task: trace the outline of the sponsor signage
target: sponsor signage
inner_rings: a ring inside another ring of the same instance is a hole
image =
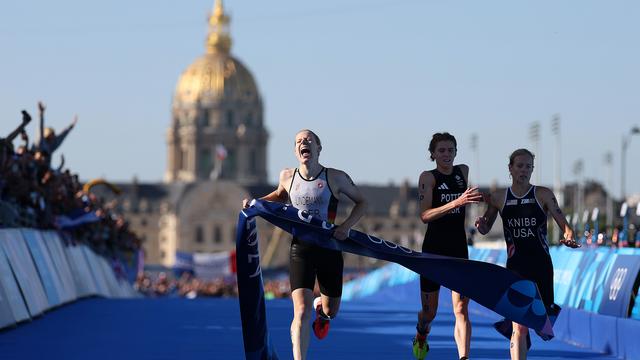
[[[629,317],[630,310],[629,307],[631,298],[633,295],[633,288],[640,270],[640,262],[638,256],[628,255],[617,255],[613,265],[603,288],[603,294],[598,313],[608,315],[620,317]]]

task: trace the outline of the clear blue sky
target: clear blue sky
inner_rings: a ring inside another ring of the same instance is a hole
[[[579,159],[584,159],[584,178],[595,179],[607,184],[612,173],[614,195],[620,192],[621,137],[640,122],[640,1],[472,1],[368,0],[308,2],[304,1],[228,1],[223,2],[232,19],[233,53],[253,72],[264,100],[266,125],[271,135],[268,158],[269,179],[275,183],[279,169],[296,164],[292,152],[292,138],[299,128],[313,128],[323,139],[322,163],[348,171],[357,183],[384,184],[408,180],[415,184],[420,171],[434,167],[427,159],[426,147],[433,132],[448,131],[458,137],[458,161],[471,165],[471,178],[483,185],[491,182],[508,183],[507,156],[517,147],[534,148],[528,134],[531,123],[540,121],[540,142],[536,162],[542,184],[552,184],[553,174],[552,114],[561,113],[563,182],[574,181],[573,164]],[[37,115],[36,102],[42,99],[48,106],[48,124],[59,129],[79,114],[79,124],[61,148],[69,167],[86,179],[103,176],[113,180],[130,180],[135,174],[143,181],[161,181],[166,165],[165,133],[170,121],[171,98],[179,76],[191,62],[204,53],[207,15],[213,6],[213,0],[180,1],[26,1],[4,2],[0,7],[0,130],[4,135],[18,123],[21,108]],[[629,149],[627,193],[640,193],[640,134],[632,138]],[[470,138],[474,133],[478,135],[479,161],[472,155]],[[610,150],[615,158],[610,172],[604,165],[604,155]],[[37,126],[29,126],[32,137]]]

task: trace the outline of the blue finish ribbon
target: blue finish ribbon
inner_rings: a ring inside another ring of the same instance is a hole
[[[397,263],[427,278],[467,297],[508,319],[526,326],[549,336],[553,336],[553,330],[535,282],[524,279],[513,272],[502,267],[488,263],[418,252],[386,240],[351,229],[348,239],[340,241],[331,237],[334,225],[310,215],[306,212],[284,204],[254,199],[252,206],[240,212],[236,240],[238,289],[246,359],[277,359],[277,355],[270,339],[267,327],[263,285],[259,258],[257,229],[254,217],[259,216],[303,241],[327,248]]]

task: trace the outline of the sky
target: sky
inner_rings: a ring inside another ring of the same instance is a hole
[[[469,164],[471,182],[482,185],[509,183],[507,164],[510,152],[524,146],[536,153],[536,169],[531,181],[552,186],[556,171],[554,154],[559,142],[560,178],[563,183],[596,179],[619,197],[620,191],[622,139],[640,124],[640,2],[615,0],[465,1],[402,0],[248,1],[226,0],[223,5],[231,17],[232,53],[253,72],[265,105],[265,123],[270,135],[268,150],[268,178],[275,184],[280,168],[296,166],[292,141],[298,129],[311,128],[322,138],[321,164],[346,170],[358,184],[416,183],[420,172],[434,168],[426,149],[434,132],[449,131],[458,139],[457,162]],[[171,117],[171,99],[180,74],[205,51],[207,20],[214,0],[173,1],[151,0],[97,2],[76,0],[42,1],[4,1],[0,7],[0,136],[6,136],[19,122],[22,108],[37,116],[37,101],[45,101],[47,125],[61,130],[77,114],[80,120],[61,148],[67,166],[85,179],[102,177],[117,181],[161,182],[167,164],[165,136]],[[627,153],[627,194],[640,193],[640,134],[630,137]],[[560,139],[552,135],[551,118],[560,115]],[[533,122],[540,124],[537,146],[530,134]],[[32,139],[36,135],[36,121],[28,129]],[[584,163],[582,173],[574,171],[579,160]],[[607,152],[614,158],[609,166],[605,161]],[[477,151],[473,151],[473,136],[477,136]]]

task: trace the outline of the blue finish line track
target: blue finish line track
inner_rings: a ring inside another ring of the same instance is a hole
[[[239,307],[237,299],[132,299],[122,300],[90,298],[55,309],[31,322],[0,331],[0,358],[5,359],[213,359],[244,359]],[[344,302],[327,338],[321,341],[312,337],[307,359],[412,359],[411,345],[419,303],[417,297],[415,302],[393,302],[381,299]],[[471,359],[509,359],[508,342],[493,330],[491,323],[499,318],[476,304],[472,304],[470,315],[473,327]],[[451,309],[449,291],[442,289],[440,308],[429,338],[431,350],[426,359],[458,359],[453,335],[454,318]],[[291,301],[287,299],[266,301],[266,307],[270,333],[281,359],[291,359],[289,332],[292,309]],[[528,359],[616,359],[611,356],[576,347],[558,340],[544,342],[532,333],[533,346]]]

